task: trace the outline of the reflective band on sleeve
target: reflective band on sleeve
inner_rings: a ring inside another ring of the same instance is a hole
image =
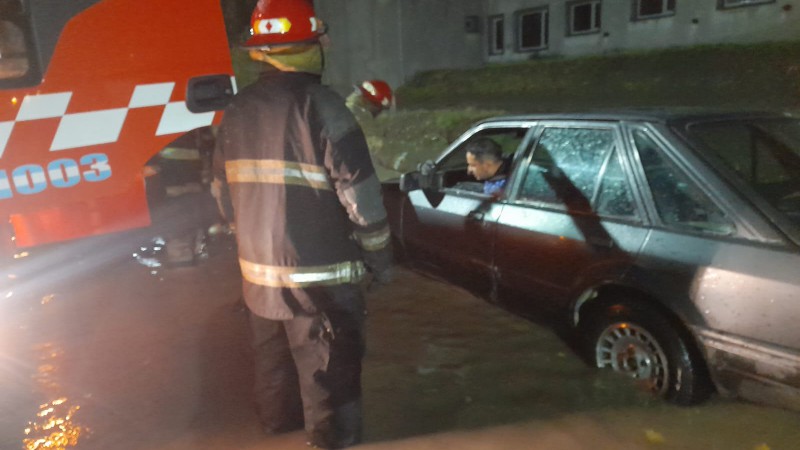
[[[159,152],[159,156],[165,159],[174,160],[193,161],[197,161],[201,160],[200,150],[195,148],[166,147]]]
[[[271,287],[284,288],[338,285],[342,284],[357,283],[363,278],[366,272],[365,267],[361,261],[349,261],[336,264],[320,266],[287,267],[262,265],[239,259],[240,265],[244,279],[254,284]]]
[[[227,182],[232,183],[266,183],[307,186],[315,189],[326,190],[332,190],[326,170],[322,167],[308,164],[274,160],[232,160],[225,163]]]
[[[383,249],[389,244],[390,238],[390,228],[387,226],[380,230],[370,233],[353,233],[357,241],[362,248],[367,251],[375,251]]]

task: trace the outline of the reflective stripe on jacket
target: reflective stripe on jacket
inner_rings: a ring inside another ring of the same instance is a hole
[[[218,132],[214,166],[215,177],[221,181],[232,202],[246,302],[254,314],[271,319],[287,319],[302,311],[315,312],[321,307],[318,287],[359,282],[365,273],[361,251],[378,251],[389,246],[390,236],[378,181],[371,161],[363,133],[340,96],[320,83],[318,76],[293,72],[268,72],[238,94],[226,111]]]
[[[254,263],[240,259],[240,265],[244,279],[251,283],[263,286],[286,288],[331,285],[360,282],[367,270],[361,261],[339,263],[325,266],[309,266],[291,267],[269,266]]]

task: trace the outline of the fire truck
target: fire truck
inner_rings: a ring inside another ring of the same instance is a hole
[[[148,226],[151,220],[145,187],[145,165],[155,154],[186,132],[218,123],[223,109],[236,90],[220,0],[0,0],[0,223],[7,229],[4,244],[13,238],[12,250]]]

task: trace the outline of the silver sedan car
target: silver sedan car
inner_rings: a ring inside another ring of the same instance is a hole
[[[595,113],[499,117],[477,123],[447,148],[437,160],[384,185],[384,195],[398,252],[418,268],[437,273],[522,315],[544,317],[569,326],[586,358],[594,365],[631,375],[658,395],[681,405],[701,402],[714,392],[800,410],[800,119],[788,115],[765,113],[656,112]],[[489,138],[503,149],[507,184],[500,195],[484,195],[481,183],[468,174],[465,148],[471,140]]]

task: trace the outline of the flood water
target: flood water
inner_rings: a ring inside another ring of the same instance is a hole
[[[102,248],[83,248],[67,257],[42,256],[23,273],[13,274],[0,296],[0,449],[194,450],[229,449],[306,449],[302,432],[269,438],[260,433],[250,396],[251,360],[247,344],[246,314],[239,305],[240,280],[232,238],[223,235],[208,243],[208,257],[192,265],[152,267],[129,255],[95,260]],[[401,267],[393,284],[369,294],[368,347],[364,370],[365,449],[739,449],[800,449],[800,414],[716,397],[704,405],[684,409],[669,405],[636,391],[628,380],[590,369],[549,329],[510,314],[454,287]]]

